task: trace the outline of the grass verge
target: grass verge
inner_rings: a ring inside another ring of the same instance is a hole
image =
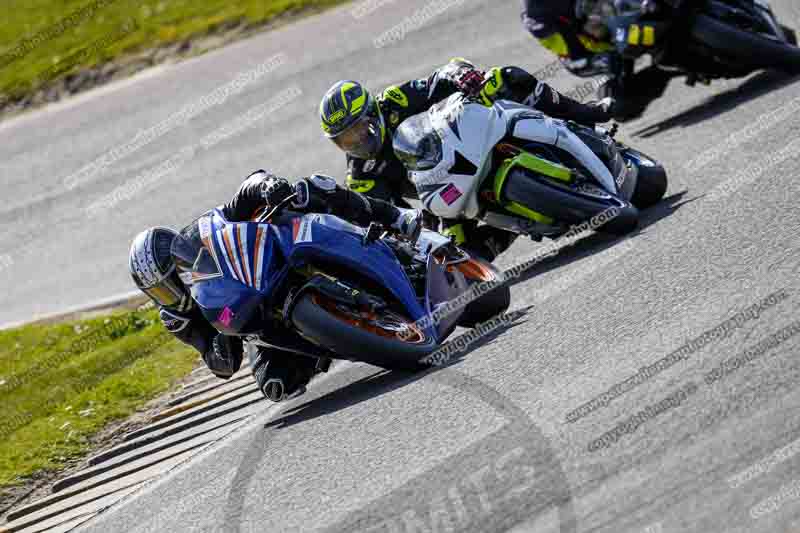
[[[126,54],[183,41],[240,24],[256,26],[266,24],[281,16],[308,10],[321,9],[342,3],[348,0],[5,0],[3,7],[3,23],[0,27],[0,101],[16,99],[77,72],[118,58]]]
[[[196,352],[173,338],[161,325],[154,310],[145,311],[137,310],[93,319],[54,325],[32,325],[0,332],[0,400],[4,413],[0,426],[0,490],[23,482],[31,475],[57,470],[71,460],[85,455],[90,450],[90,439],[111,422],[127,417],[189,373],[199,359]]]

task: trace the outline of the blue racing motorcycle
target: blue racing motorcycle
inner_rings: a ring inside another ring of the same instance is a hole
[[[246,341],[263,346],[273,346],[305,356],[360,361],[388,369],[417,369],[426,365],[420,361],[433,352],[458,325],[470,327],[508,309],[510,298],[508,286],[500,285],[461,308],[430,320],[439,307],[470,290],[475,284],[502,281],[502,274],[492,265],[454,245],[447,237],[425,229],[416,243],[388,233],[376,223],[364,229],[331,215],[298,213],[283,209],[290,199],[252,222],[232,223],[218,210],[210,211],[185,228],[175,240],[171,250],[182,281],[191,288],[191,294],[210,323],[222,334],[244,337]]]

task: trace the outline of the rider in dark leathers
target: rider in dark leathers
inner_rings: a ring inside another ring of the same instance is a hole
[[[615,100],[615,119],[628,120],[640,116],[651,102],[663,94],[673,76],[670,72],[653,65],[635,73],[631,62],[626,68],[624,60],[615,55],[610,33],[604,22],[603,3],[596,0],[522,0],[522,24],[544,47],[558,56],[563,66],[576,76],[585,77],[597,76],[602,74],[611,75],[611,79],[602,85],[599,93],[603,96],[612,96]],[[675,0],[648,0],[643,8],[658,18],[669,19]],[[647,44],[653,46],[655,42]],[[627,78],[623,84],[623,77]]]
[[[241,338],[219,334],[204,317],[178,276],[169,250],[177,232],[167,228],[152,228],[139,234],[132,245],[129,264],[130,271],[136,285],[152,299],[159,308],[159,316],[165,328],[183,342],[197,349],[208,367],[218,378],[229,379],[240,367],[244,355]],[[296,192],[298,196],[291,205],[294,210],[309,212],[334,214],[358,225],[367,226],[373,221],[394,229],[412,239],[417,237],[422,226],[422,217],[419,211],[399,209],[389,203],[367,197],[337,185],[333,178],[316,175],[301,180],[293,186],[286,180],[259,170],[245,180],[231,201],[220,207],[227,220],[237,222],[252,220],[261,211],[276,205]],[[277,402],[301,391],[317,371],[327,371],[328,361],[321,361],[273,348],[260,348],[251,368],[259,387],[267,398]]]
[[[578,17],[578,0],[522,0],[522,11],[521,16],[523,25],[539,42],[543,46],[561,58],[563,66],[577,76],[586,77],[608,72],[610,59],[609,52],[613,51],[607,28],[587,26],[586,21]]]
[[[428,109],[434,104],[459,91],[479,98],[488,106],[498,98],[513,100],[531,106],[555,118],[563,118],[589,124],[610,121],[613,101],[609,99],[596,104],[583,104],[559,93],[521,68],[510,66],[482,71],[466,60],[457,58],[432,73],[429,77],[386,88],[376,99],[365,88],[355,81],[340,81],[333,85],[323,98],[320,107],[321,124],[324,134],[347,154],[348,175],[346,185],[353,190],[400,205],[407,205],[402,197],[416,197],[416,191],[407,177],[407,171],[393,151],[392,138],[398,126],[406,119]],[[484,225],[479,227],[475,221],[445,220],[443,233],[453,235],[457,243],[490,261],[511,245],[516,235],[510,232]]]

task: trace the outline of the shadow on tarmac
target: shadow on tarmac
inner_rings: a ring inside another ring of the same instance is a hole
[[[761,96],[789,85],[798,80],[798,78],[778,71],[765,71],[749,78],[743,83],[723,92],[718,93],[706,99],[702,102],[676,115],[654,124],[649,125],[634,132],[632,136],[645,138],[652,137],[678,127],[685,128],[713,118]]]
[[[488,345],[504,333],[526,322],[525,318],[532,306],[523,308],[507,313],[508,321],[501,326],[471,343],[463,350],[458,352],[444,364],[417,372],[379,370],[370,375],[292,408],[278,417],[264,425],[264,429],[275,428],[283,428],[342,410],[362,402],[376,398],[424,378],[443,369],[458,364],[476,350]],[[457,337],[452,337],[443,347],[456,343],[459,337],[469,336],[469,331]]]
[[[374,373],[293,407],[264,425],[264,429],[280,429],[340,411],[362,402],[371,400],[415,382],[441,370],[458,364],[475,351],[490,344],[506,332],[527,322],[526,317],[533,306],[529,306],[507,313],[508,320],[489,333],[470,342],[466,348],[458,352],[443,365],[413,373],[401,371],[378,370]],[[543,260],[513,282],[512,286],[602,251],[619,243],[621,238],[597,233],[584,239],[572,246],[561,251],[558,255]],[[671,215],[684,205],[700,198],[683,199],[688,191],[682,191],[663,199],[660,203],[641,213],[640,225],[637,231],[623,238],[633,238],[645,232],[648,227]],[[459,338],[470,335],[469,330],[460,336],[451,338],[443,347],[457,343]]]

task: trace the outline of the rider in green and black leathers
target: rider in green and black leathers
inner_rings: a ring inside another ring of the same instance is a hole
[[[427,78],[409,81],[401,85],[387,87],[377,98],[356,81],[339,81],[327,91],[320,105],[321,126],[326,136],[347,154],[348,170],[347,185],[353,190],[406,206],[403,197],[416,197],[415,187],[408,179],[406,169],[393,152],[392,136],[402,121],[429,108],[434,104],[459,91],[478,98],[487,106],[497,99],[509,99],[535,108],[555,118],[563,118],[589,124],[610,121],[612,100],[607,99],[597,104],[583,104],[559,93],[521,68],[511,66],[481,71],[465,59],[454,59]],[[456,242],[491,261],[514,241],[515,234],[488,226],[477,226],[476,221],[447,220],[444,232],[455,236]]]

